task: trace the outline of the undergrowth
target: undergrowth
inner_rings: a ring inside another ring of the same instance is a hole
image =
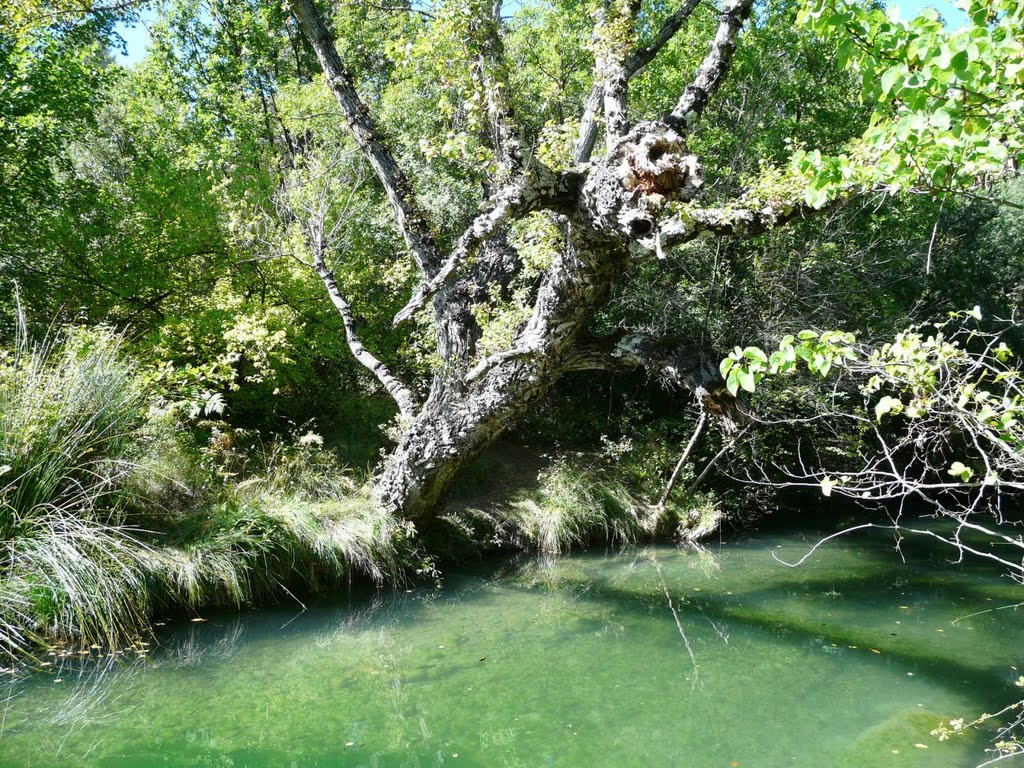
[[[563,454],[538,472],[535,483],[513,486],[507,494],[490,499],[485,504],[461,505],[447,516],[448,522],[468,539],[485,542],[491,546],[559,553],[592,544],[628,545],[656,538],[673,538],[680,541],[694,541],[715,530],[724,515],[713,494],[695,492],[679,494],[662,505],[658,504],[661,488],[648,477],[639,477],[617,456],[610,457],[605,453]],[[485,462],[501,461],[493,453]],[[493,475],[497,472],[492,465],[487,473]],[[692,475],[684,473],[684,479],[692,479]]]
[[[413,529],[376,509],[366,483],[352,476],[309,424],[285,436],[268,437],[255,430],[235,429],[208,413],[199,421],[193,403],[176,403],[172,393],[154,390],[149,378],[123,356],[123,339],[110,331],[76,331],[34,346],[21,331],[13,350],[0,358],[0,653],[19,658],[46,644],[122,646],[148,633],[153,617],[176,611],[194,614],[213,605],[237,607],[326,591],[358,574],[381,583],[410,573],[437,578],[434,562]],[[623,545],[663,535],[690,540],[715,527],[721,515],[712,496],[686,491],[664,506],[656,503],[673,456],[609,443],[599,452],[565,455],[543,467],[520,449],[506,457],[510,476],[504,496],[484,493],[485,504],[463,502],[448,516],[447,542],[430,552],[451,552],[456,531],[472,550],[509,547],[555,553],[597,542]],[[495,485],[494,453],[478,462],[474,499]],[[523,465],[533,466],[533,478],[523,483]]]
[[[311,432],[289,443],[254,441],[248,451],[231,442],[251,437],[209,425],[201,449],[170,407],[149,393],[139,372],[122,356],[122,338],[108,332],[82,332],[33,346],[21,332],[14,350],[0,360],[0,651],[18,657],[45,643],[65,641],[115,647],[145,632],[154,613],[220,604],[236,606],[324,589],[358,572],[381,582],[402,572],[410,532],[383,515]]]

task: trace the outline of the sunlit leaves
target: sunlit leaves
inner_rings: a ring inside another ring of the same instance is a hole
[[[720,372],[726,382],[727,389],[735,396],[740,389],[754,393],[757,384],[766,376],[793,374],[802,360],[808,371],[823,377],[827,376],[833,367],[856,357],[852,345],[855,340],[853,334],[840,331],[830,331],[820,334],[811,330],[803,330],[795,338],[789,334],[782,339],[777,350],[768,355],[757,347],[737,348],[720,364]]]
[[[968,482],[973,475],[973,470],[960,461],[954,461],[950,466],[947,472],[949,475],[957,478],[962,482]]]
[[[1024,25],[1019,0],[966,0],[961,4],[972,22],[958,30],[948,31],[936,13],[930,10],[905,23],[877,8],[837,0],[809,0],[800,17],[816,31],[839,42],[840,57],[846,65],[861,76],[863,101],[874,106],[872,124],[862,138],[865,156],[855,173],[864,184],[883,184],[892,189],[921,188],[940,190],[975,185],[980,174],[999,172],[1008,159],[1020,153],[1024,139]],[[816,184],[825,189],[841,184],[832,158],[813,158],[813,170]],[[828,192],[815,192],[807,198],[814,205],[824,204]]]

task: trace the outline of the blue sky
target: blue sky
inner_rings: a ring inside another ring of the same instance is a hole
[[[967,22],[967,15],[955,6],[951,0],[893,0],[886,5],[900,9],[900,19],[907,20],[913,18],[921,11],[929,7],[936,9],[944,18],[948,26],[955,28],[960,26]]]
[[[936,9],[951,27],[958,27],[966,22],[966,15],[960,10],[954,7],[952,0],[891,0],[888,5],[899,9],[900,17],[905,20],[915,17],[919,12],[929,7]],[[116,29],[126,42],[127,56],[116,53],[117,60],[129,67],[143,58],[150,40],[146,25],[147,18],[152,19],[152,12],[143,12],[141,21],[132,26],[121,24]]]
[[[123,55],[120,51],[115,51],[115,59],[126,66],[130,66],[141,60],[144,56],[151,39],[146,27],[146,18],[153,18],[150,12],[145,11],[141,14],[143,20],[130,26],[122,23],[116,26],[116,31],[125,40],[127,55]]]

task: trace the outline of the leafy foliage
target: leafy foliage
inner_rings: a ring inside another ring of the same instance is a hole
[[[1024,100],[1024,8],[1015,0],[965,0],[960,4],[971,23],[950,32],[936,12],[930,9],[906,23],[878,8],[831,0],[806,2],[800,18],[818,32],[837,40],[839,60],[861,76],[863,101],[875,105],[871,125],[853,159],[843,155],[827,157],[798,153],[793,159],[799,171],[815,173],[807,198],[812,204],[823,205],[834,188],[853,177],[864,184],[881,183],[893,189],[921,188],[937,191],[976,185],[979,175],[1002,172],[1005,163],[1020,154],[1024,137]]]

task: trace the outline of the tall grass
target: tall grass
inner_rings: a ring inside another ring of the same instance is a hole
[[[358,487],[332,452],[322,449],[320,437],[311,433],[288,440],[278,437],[265,445],[257,434],[218,425],[212,432],[204,454],[209,472],[228,479],[202,510],[191,510],[184,532],[171,537],[157,554],[153,569],[175,594],[190,606],[214,603],[240,605],[270,598],[295,588],[307,593],[327,587],[356,571],[380,582],[400,575],[404,533],[391,517],[378,512],[366,487]]]
[[[306,502],[294,499],[265,497],[255,498],[222,508],[220,521],[200,539],[153,549],[146,568],[177,602],[195,610],[210,605],[240,606],[300,594],[314,593],[337,584],[353,573],[362,573],[379,582],[399,576],[402,565],[400,539],[390,518],[378,513],[368,495],[357,495],[343,502]]]
[[[496,545],[556,554],[593,544],[627,545],[660,537],[669,537],[681,542],[695,541],[715,530],[723,517],[714,495],[699,493],[683,494],[681,499],[662,506],[654,502],[662,489],[639,481],[625,468],[598,455],[578,454],[560,457],[539,472],[535,482],[479,505],[469,505],[448,515],[446,519],[468,538],[490,542]]]
[[[74,636],[90,642],[113,641],[131,631],[147,612],[147,593],[140,561],[146,549],[116,522],[119,508],[118,488],[133,469],[131,459],[145,415],[145,395],[131,366],[120,357],[121,338],[108,333],[73,336],[62,341],[31,345],[22,327],[14,348],[0,363],[0,540],[0,644],[12,652],[41,635]]]
[[[121,339],[106,333],[33,347],[21,332],[14,351],[0,367],[0,466],[5,484],[1,487],[0,536],[5,540],[19,534],[20,526],[32,527],[42,514],[91,518],[110,510],[104,504],[131,470],[129,456],[144,421],[145,395],[131,366],[120,358]]]
[[[628,544],[654,534],[660,517],[624,480],[622,476],[606,467],[600,462],[578,456],[560,458],[537,471],[535,481],[525,482],[513,476],[507,492],[484,496],[481,503],[461,504],[445,518],[470,540],[553,554],[598,542]],[[499,465],[490,475],[503,475]],[[494,455],[483,460],[495,461]]]
[[[182,449],[183,431],[172,420],[147,418],[149,396],[133,366],[124,359],[122,338],[109,333],[78,333],[32,346],[22,330],[13,351],[0,358],[0,652],[17,657],[40,643],[58,640],[117,647],[146,632],[154,611],[177,608],[196,610],[212,604],[240,605],[328,587],[358,570],[380,581],[397,574],[402,566],[402,529],[377,511],[366,493],[357,489],[334,460],[312,440],[288,446],[278,441],[249,459],[232,452],[230,472],[207,451]],[[213,441],[223,454],[224,434],[216,434]]]

